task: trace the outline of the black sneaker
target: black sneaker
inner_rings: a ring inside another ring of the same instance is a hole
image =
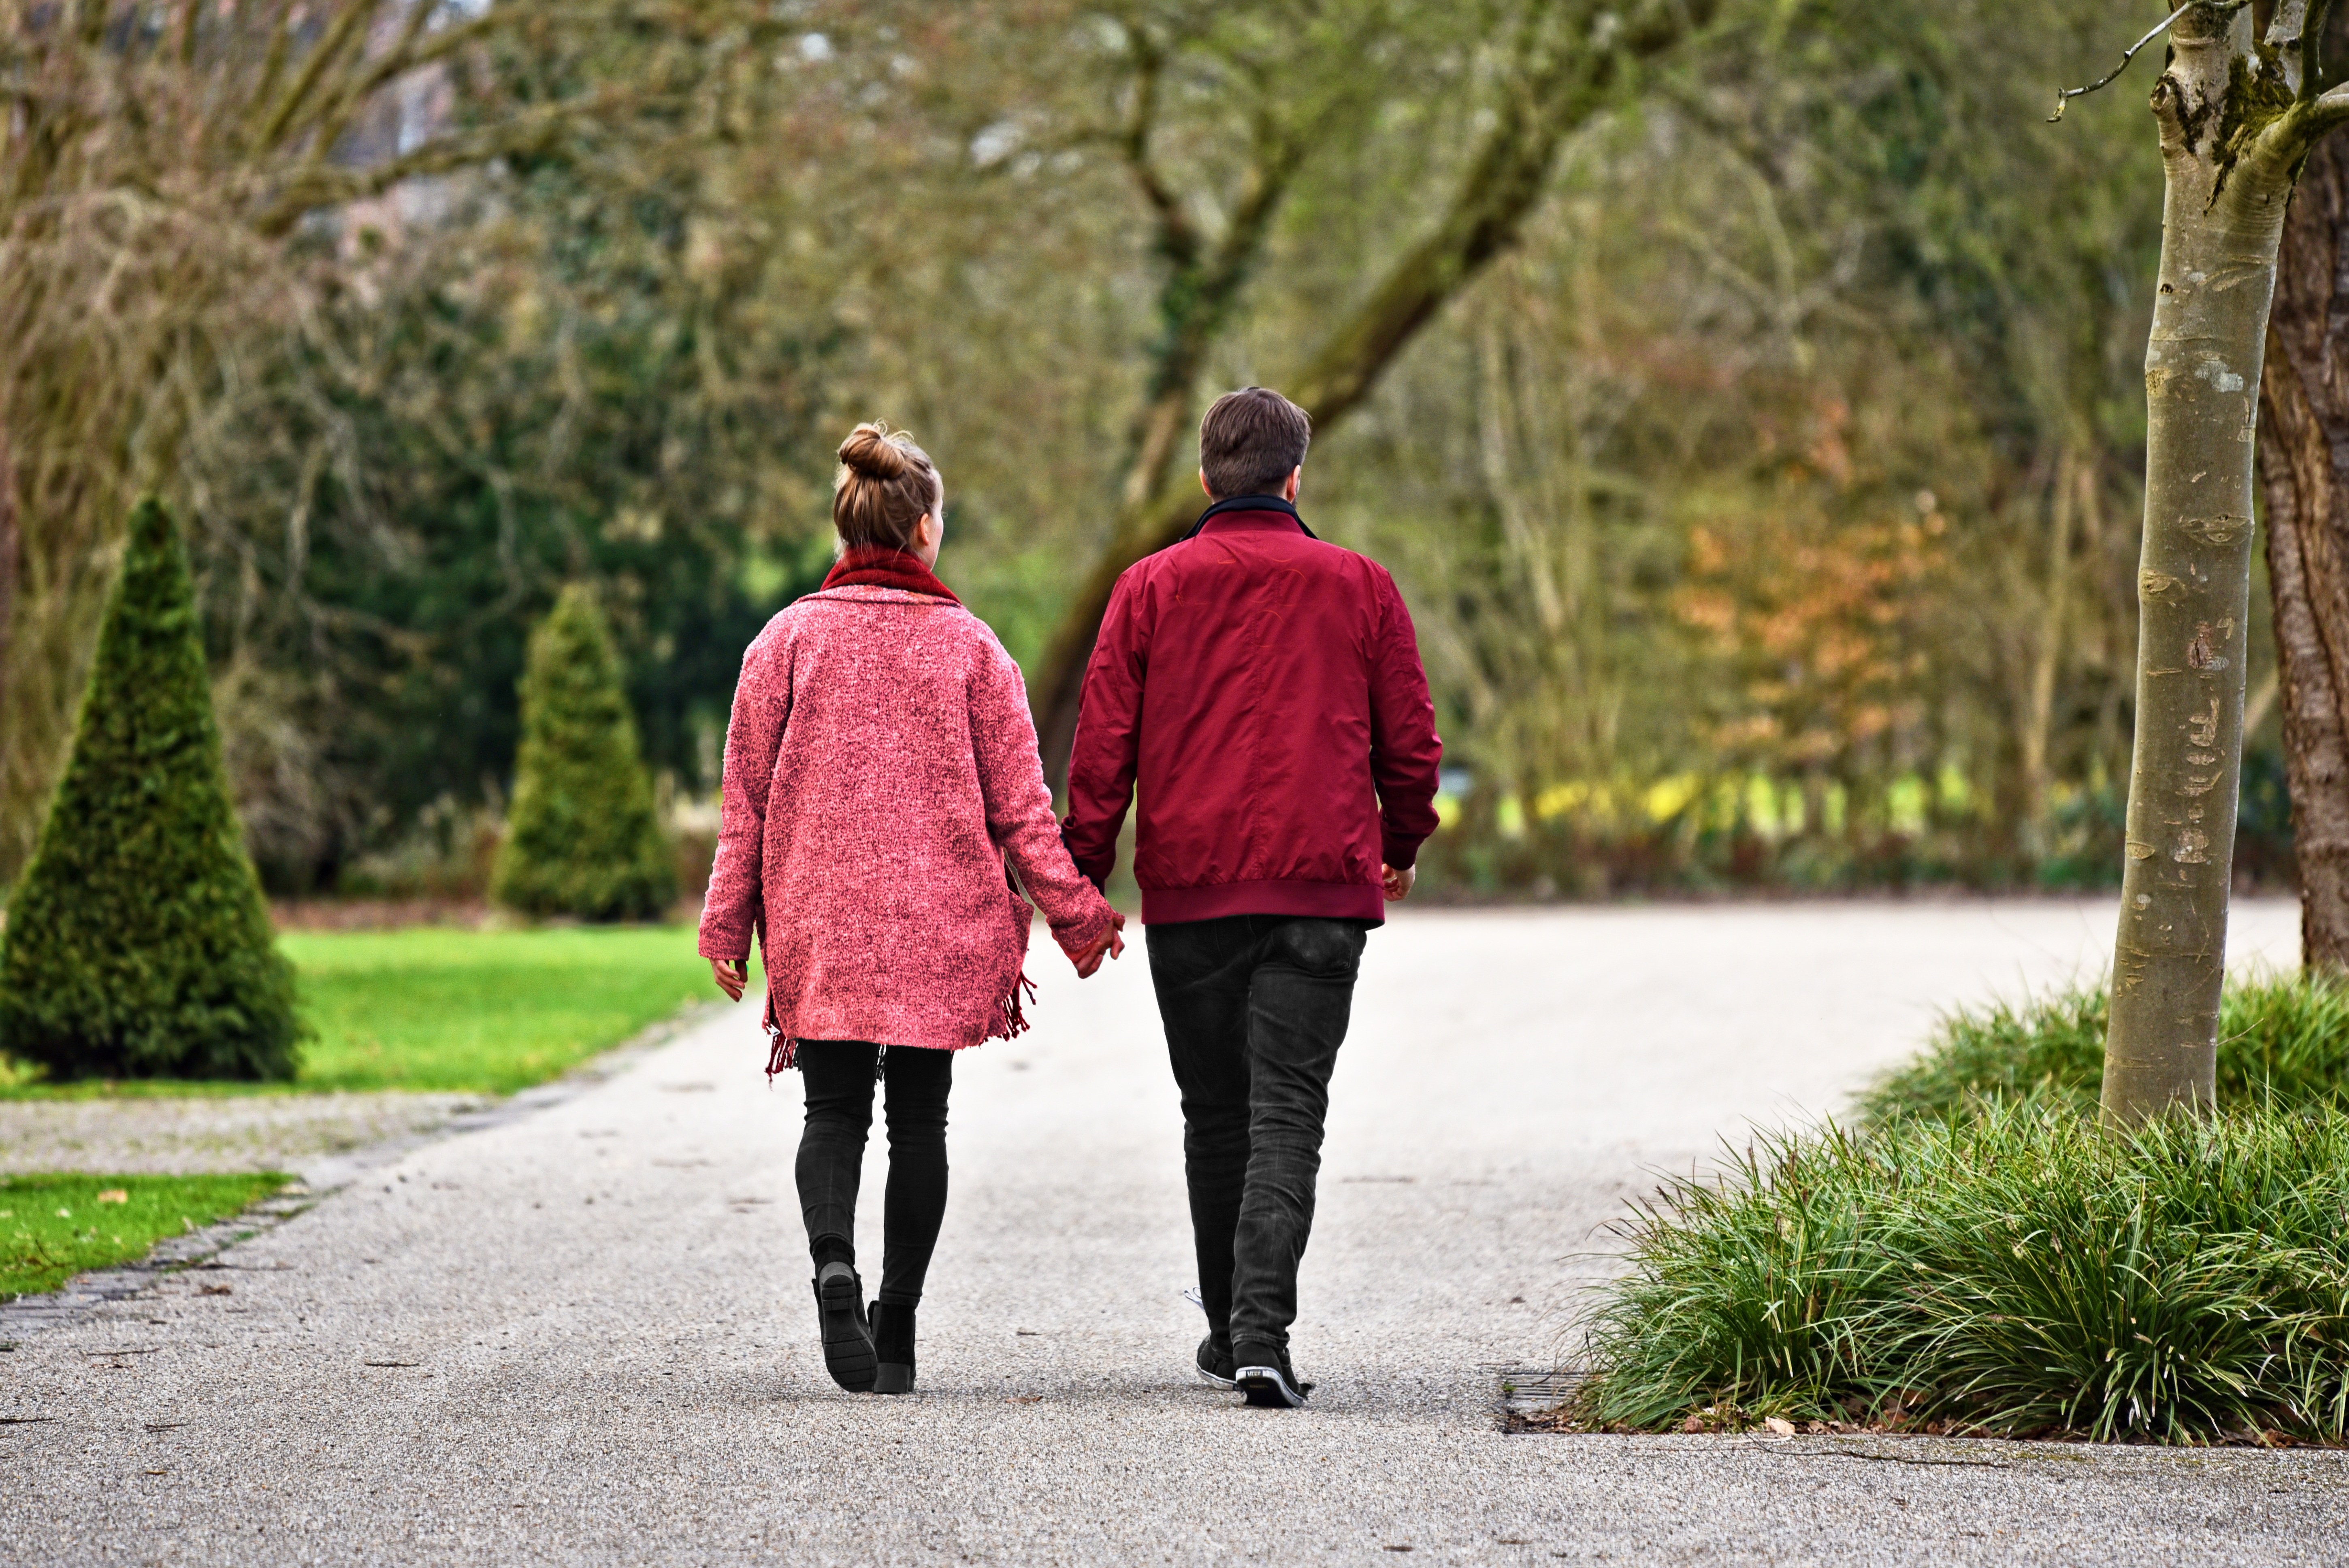
[[[1284,1408],[1302,1408],[1314,1386],[1296,1377],[1285,1350],[1264,1343],[1235,1345],[1233,1380],[1251,1407]]]
[[[852,1391],[870,1391],[874,1387],[876,1367],[875,1350],[866,1317],[859,1276],[850,1264],[835,1262],[823,1264],[812,1283],[819,1311],[820,1329],[827,1369],[839,1386]]]
[[[1219,1388],[1229,1389],[1234,1387],[1235,1364],[1231,1346],[1226,1337],[1211,1333],[1199,1343],[1196,1357],[1196,1369],[1202,1380]]]
[[[871,1310],[871,1324],[877,1364],[872,1390],[877,1394],[908,1394],[914,1391],[916,1373],[916,1307],[876,1301]]]

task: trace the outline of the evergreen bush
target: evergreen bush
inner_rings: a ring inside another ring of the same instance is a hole
[[[521,692],[523,731],[507,832],[493,871],[492,893],[501,903],[528,914],[611,921],[655,918],[677,897],[675,861],[660,825],[610,636],[589,589],[574,583],[532,634]]]
[[[0,953],[0,1050],[56,1078],[292,1078],[298,1065],[299,1036],[292,967],[277,951],[269,914],[229,796],[189,567],[171,514],[150,496],[134,509],[123,568],[107,611],[70,756],[26,873],[14,892]]]

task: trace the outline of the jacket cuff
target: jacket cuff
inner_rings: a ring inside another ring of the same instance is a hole
[[[702,929],[698,937],[697,952],[706,959],[747,962],[750,954],[750,936],[748,931],[737,934],[723,927]]]
[[[1088,916],[1063,928],[1053,926],[1053,937],[1065,954],[1072,958],[1100,941],[1112,926],[1115,912],[1104,899],[1095,898]]]
[[[1381,860],[1388,866],[1398,871],[1410,869],[1414,865],[1417,852],[1423,841],[1422,838],[1400,837],[1391,834],[1382,834]]]

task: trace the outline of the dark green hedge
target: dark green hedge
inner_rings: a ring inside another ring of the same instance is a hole
[[[611,638],[589,588],[574,584],[532,635],[521,693],[523,732],[517,761],[514,796],[492,880],[492,896],[525,913],[607,921],[657,918],[678,895],[674,859],[659,823]]]
[[[150,497],[134,510],[123,572],[109,605],[67,769],[12,903],[0,959],[0,1048],[59,1078],[291,1078],[296,1071],[299,1044],[292,967],[276,951],[271,922],[228,792],[186,557],[170,513]]]

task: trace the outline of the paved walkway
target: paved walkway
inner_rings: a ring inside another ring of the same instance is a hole
[[[834,1390],[815,1350],[790,1183],[796,1083],[764,1087],[752,1012],[733,1012],[564,1104],[422,1149],[196,1274],[0,1356],[0,1559],[17,1562],[1143,1563],[1550,1562],[2338,1563],[2349,1520],[2349,1461],[2332,1454],[2123,1450],[1909,1440],[1502,1436],[1492,1418],[1493,1364],[1555,1359],[1601,1224],[1651,1167],[1685,1168],[1744,1123],[1818,1112],[1912,1047],[1937,1006],[2100,969],[2110,932],[2102,904],[1764,906],[1410,915],[1373,938],[1337,1099],[1297,1355],[1324,1388],[1307,1413],[1246,1411],[1188,1376],[1198,1316],[1175,1294],[1188,1280],[1175,1115],[1140,952],[1083,985],[1045,965],[1035,1033],[958,1063],[953,1201],[924,1316],[923,1395],[895,1401]],[[2237,953],[2290,961],[2294,913],[2266,903],[2239,913]]]

